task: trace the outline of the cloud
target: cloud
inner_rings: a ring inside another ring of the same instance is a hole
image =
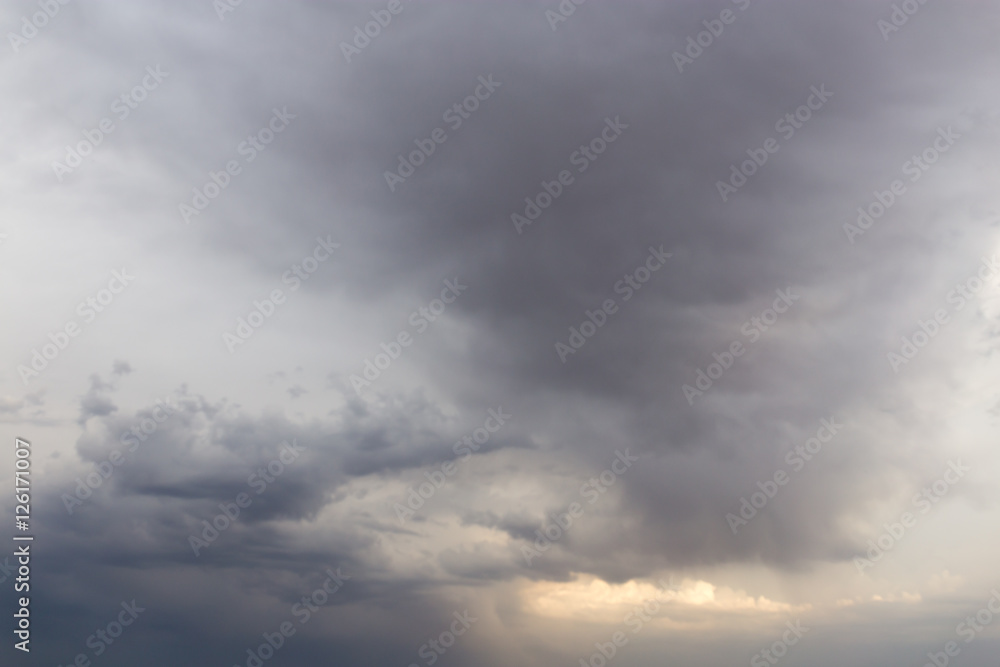
[[[26,395],[14,371],[0,376],[0,417],[40,449],[34,462],[48,487],[72,491],[117,451],[123,459],[71,516],[58,493],[36,496],[41,568],[53,584],[39,593],[39,632],[67,638],[40,650],[42,658],[66,662],[124,598],[150,600],[150,612],[109,659],[160,664],[235,661],[338,564],[354,579],[281,653],[280,661],[410,662],[458,608],[473,607],[484,620],[443,659],[463,664],[571,662],[665,571],[686,577],[688,597],[625,662],[729,664],[758,652],[778,615],[816,611],[859,664],[890,664],[921,647],[890,632],[868,646],[855,627],[953,626],[959,599],[977,601],[996,545],[963,527],[991,518],[998,296],[992,284],[958,308],[948,295],[1000,246],[995,190],[998,113],[994,8],[927,4],[887,41],[877,25],[893,8],[859,4],[827,5],[761,2],[581,4],[554,31],[545,14],[559,3],[408,4],[384,26],[380,6],[243,3],[222,17],[207,2],[67,4],[7,65],[7,208],[0,289],[16,324],[2,333],[14,370],[71,318],[85,327]],[[853,573],[852,558],[958,455],[976,468],[867,579]],[[900,370],[885,357],[944,307],[952,322]],[[136,284],[90,322],[79,308],[124,265]],[[254,501],[197,557],[188,542],[243,492]],[[115,126],[71,174],[58,181],[52,167],[108,117]],[[906,191],[852,243],[843,228],[890,191],[893,179],[906,179]],[[576,501],[585,512],[530,565],[521,554]],[[790,478],[735,535],[727,520],[781,472]],[[466,458],[455,447],[482,427],[489,409],[504,409],[513,419]],[[913,180],[904,167],[949,127],[961,137]],[[801,470],[791,462],[825,418],[845,425]],[[170,73],[140,105],[122,107],[149,66]],[[402,526],[393,507],[427,484],[436,485],[418,513]],[[712,43],[679,73],[673,57],[706,34]],[[794,117],[819,86],[833,94],[802,123]],[[243,318],[254,334],[230,354],[223,339]],[[309,270],[318,237],[339,243],[341,251]],[[380,371],[372,386],[356,393],[349,382],[370,361]],[[751,174],[723,201],[718,189],[749,161]],[[626,449],[639,460],[627,473],[601,478]],[[391,190],[385,180],[404,160],[422,163]],[[941,543],[949,561],[924,572],[923,554]],[[301,456],[270,473],[285,443],[303,447]],[[437,312],[446,280],[469,288]],[[187,225],[177,208],[198,196],[206,203]],[[341,47],[367,31],[368,43],[347,63]],[[267,126],[276,108],[295,115],[280,134]],[[841,652],[803,646],[820,666]],[[781,140],[763,165],[753,159],[771,137]],[[723,8],[739,18],[711,35]],[[275,290],[282,290],[282,307],[265,312]],[[7,9],[7,25],[22,25],[20,10]],[[647,262],[658,253],[671,254],[656,270]],[[519,231],[511,215],[535,219]]]
[[[114,389],[114,384],[105,382],[96,374],[91,374],[90,379],[90,387],[85,395],[80,400],[80,416],[77,422],[83,425],[93,417],[101,417],[109,415],[117,410],[117,408],[106,393]]]

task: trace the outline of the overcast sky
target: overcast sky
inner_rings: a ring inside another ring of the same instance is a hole
[[[575,1],[315,3],[13,0],[0,9],[0,134],[0,295],[5,323],[0,330],[0,434],[32,443],[31,655],[15,650],[10,620],[4,624],[3,664],[70,665],[81,653],[95,665],[491,665],[629,667],[760,664],[919,667],[953,641],[951,665],[984,665],[998,653],[1000,625],[986,605],[1000,610],[998,523],[1000,320],[999,4],[991,2]],[[120,638],[106,642],[96,634],[136,608]],[[0,484],[13,488],[14,456],[0,462]],[[5,615],[16,609],[12,574],[3,582]],[[13,526],[14,496],[7,492],[0,505]]]

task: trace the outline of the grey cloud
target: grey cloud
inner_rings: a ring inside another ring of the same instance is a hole
[[[985,301],[954,315],[955,323],[897,374],[885,360],[996,244],[996,11],[987,5],[928,3],[887,41],[876,27],[892,4],[753,2],[582,4],[553,32],[544,14],[559,2],[423,4],[404,1],[403,8],[348,65],[339,46],[387,4],[240,4],[221,21],[209,2],[69,3],[7,65],[11,190],[2,265],[31,298],[18,304],[37,341],[55,328],[46,305],[54,288],[29,262],[78,274],[128,263],[137,283],[57,359],[34,393],[0,400],[0,414],[20,427],[49,428],[57,462],[45,483],[69,491],[117,448],[126,459],[71,517],[56,493],[36,500],[49,543],[40,565],[54,576],[38,598],[53,614],[40,627],[70,634],[43,657],[66,662],[102,615],[138,589],[160,603],[136,642],[108,659],[135,662],[134,646],[154,647],[152,664],[236,661],[329,567],[340,564],[357,574],[329,612],[346,630],[325,639],[319,620],[276,660],[407,663],[467,591],[520,586],[523,581],[567,582],[584,573],[619,583],[672,568],[769,568],[786,574],[846,563],[863,551],[873,510],[901,503],[939,474],[954,443],[945,425],[969,358],[989,360],[995,349],[997,309]],[[625,447],[642,460],[532,567],[519,550]],[[405,528],[396,523],[391,505],[456,456],[452,446],[498,404],[516,417],[458,469]],[[847,426],[736,536],[725,520],[831,415]],[[250,475],[279,456],[284,441],[305,449],[202,556],[194,558],[187,537],[248,487]],[[852,244],[843,229],[948,125],[964,136]],[[446,278],[469,286],[360,397],[349,378],[400,331],[416,332],[409,315],[438,296]],[[717,189],[821,84],[834,94],[725,202]],[[255,302],[279,287],[289,299],[232,355],[219,340]],[[105,116],[116,128],[63,183],[51,166]],[[737,17],[682,73],[672,56],[726,7]],[[448,138],[392,192],[384,177],[437,128]],[[282,276],[328,235],[342,247],[294,290]],[[170,74],[124,119],[110,105],[158,64]],[[511,219],[564,171],[574,178],[520,235]],[[746,349],[691,405],[683,391],[736,341]],[[609,298],[618,307],[563,363],[556,349]],[[455,129],[443,115],[491,76],[501,84]],[[672,255],[627,301],[618,285],[659,247]],[[251,159],[239,147],[285,107],[296,117]],[[581,172],[571,157],[617,119],[628,127]],[[756,339],[745,332],[776,300],[776,290],[791,290],[800,298]],[[441,659],[488,665],[492,630]],[[575,659],[534,640],[510,654],[525,664]],[[216,178],[220,192],[186,225],[177,209]],[[148,397],[177,386],[177,411],[162,422]],[[744,648],[736,639],[701,660],[726,665]],[[943,502],[990,496],[972,479]],[[207,605],[189,620],[177,590]],[[17,27],[29,4],[4,10],[5,24]],[[45,414],[80,414],[75,424],[38,420]],[[904,653],[879,648],[869,654],[887,664]],[[174,639],[200,639],[202,653]],[[241,173],[222,176],[230,159]]]

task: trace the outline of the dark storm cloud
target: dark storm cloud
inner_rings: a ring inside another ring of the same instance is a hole
[[[354,477],[395,475],[406,471],[455,459],[455,445],[469,426],[447,418],[430,402],[420,395],[395,397],[381,405],[370,405],[351,397],[332,418],[299,425],[278,414],[255,417],[224,401],[212,403],[183,389],[165,401],[130,414],[92,413],[88,430],[76,444],[79,456],[100,466],[116,450],[124,459],[92,495],[81,510],[70,500],[70,510],[83,518],[69,522],[104,521],[104,515],[123,511],[136,520],[150,510],[152,500],[171,501],[157,513],[164,525],[189,531],[218,512],[219,502],[231,502],[240,492],[250,495],[254,504],[241,512],[239,527],[285,519],[313,519],[326,504],[344,500],[340,488]],[[481,456],[505,447],[524,448],[532,446],[526,439],[512,435],[498,438],[478,450]],[[103,392],[113,389],[94,376],[91,383]],[[266,543],[256,532],[247,532],[245,538]],[[84,410],[95,400],[88,395],[82,401]],[[73,484],[67,484],[67,494],[74,495]],[[110,404],[111,396],[101,395],[104,404]],[[178,540],[177,546],[187,548],[187,540]]]
[[[56,610],[41,626],[63,638],[44,657],[67,661],[99,620],[140,591],[158,602],[130,644],[147,649],[140,660],[123,647],[114,659],[157,664],[234,661],[331,567],[343,565],[354,577],[335,603],[364,611],[330,613],[358,636],[303,636],[281,659],[306,661],[335,650],[336,663],[408,661],[457,605],[445,585],[507,582],[518,576],[565,581],[581,571],[619,582],[673,567],[758,563],[794,568],[851,559],[865,541],[848,527],[873,504],[932,480],[943,467],[935,448],[942,435],[884,360],[902,332],[939,305],[916,297],[974,272],[992,214],[982,201],[989,179],[958,195],[948,190],[961,165],[981,164],[980,142],[996,137],[996,115],[984,90],[997,71],[994,7],[931,3],[886,42],[875,24],[891,10],[881,4],[753,2],[681,73],[671,55],[730,3],[583,4],[553,32],[544,14],[557,3],[408,4],[348,65],[339,46],[381,6],[241,3],[220,22],[210,2],[68,5],[8,68],[20,86],[38,91],[26,140],[34,154],[29,184],[42,196],[60,195],[119,234],[154,233],[156,260],[169,259],[185,277],[207,255],[221,275],[235,265],[274,281],[321,236],[329,235],[346,249],[304,285],[321,340],[335,316],[339,332],[371,310],[393,323],[435,296],[446,278],[470,286],[447,312],[457,331],[428,333],[406,358],[427,391],[388,386],[361,400],[346,382],[355,369],[324,358],[307,360],[333,380],[321,395],[281,370],[268,377],[300,404],[331,399],[318,418],[250,411],[195,388],[176,391],[177,410],[161,422],[152,407],[120,411],[111,396],[140,373],[116,361],[111,383],[95,375],[79,403],[79,459],[98,466],[131,435],[140,444],[71,516],[58,494],[75,492],[77,469],[39,504],[49,546],[39,565],[54,574],[37,603]],[[472,457],[475,467],[403,529],[387,508],[425,472],[454,458],[453,444],[480,424],[483,407],[501,404],[518,420]],[[842,227],[899,173],[899,165],[950,124],[966,137],[884,219],[852,245]],[[725,520],[827,417],[845,422],[835,442],[735,536]],[[529,566],[519,551],[626,447],[642,460],[549,551]],[[57,183],[50,165],[157,64],[170,74],[65,183]],[[202,554],[194,556],[188,539],[249,485],[250,476],[279,457],[286,441],[304,449]],[[735,194],[722,201],[717,186],[821,85],[833,94]],[[735,341],[748,349],[692,406],[681,389]],[[563,363],[555,349],[608,298],[618,305],[593,337]],[[178,211],[233,159],[243,169],[186,225]],[[512,219],[564,170],[574,178],[537,219],[519,232]],[[392,191],[384,177],[440,127],[448,137]],[[795,303],[754,343],[740,329],[780,298],[779,290],[795,292]],[[615,287],[660,248],[672,255],[627,302]],[[267,126],[276,109],[294,116],[273,142],[246,161],[240,144]],[[457,128],[446,111],[475,93],[485,79],[496,84]],[[609,130],[617,136],[581,173],[578,150]],[[508,544],[445,542],[464,531],[510,537]],[[907,376],[914,383],[943,371],[944,362],[930,356]],[[40,396],[0,402],[4,414],[41,404]],[[434,565],[410,570],[402,543]],[[327,313],[324,298],[349,304],[348,312]],[[176,645],[179,632],[203,648]],[[448,659],[472,653],[473,640]],[[192,599],[205,604],[187,619]]]
[[[437,350],[425,367],[432,378],[443,357],[468,369],[458,386],[482,396],[474,378],[489,377],[490,393],[537,396],[541,409],[523,401],[529,421],[588,394],[599,402],[593,421],[604,418],[601,407],[631,412],[622,440],[657,452],[707,450],[731,463],[703,460],[686,480],[674,479],[668,463],[628,484],[626,513],[637,512],[651,528],[648,536],[622,535],[615,543],[689,562],[743,559],[844,558],[852,545],[843,537],[813,528],[816,518],[850,511],[860,493],[881,495],[880,470],[912,465],[899,459],[885,460],[862,435],[844,435],[843,452],[857,452],[850,485],[820,484],[827,494],[799,503],[776,534],[758,531],[735,541],[721,518],[756,480],[772,473],[786,449],[798,443],[821,417],[855,411],[896,389],[882,362],[885,346],[899,325],[890,306],[934,258],[925,250],[915,256],[896,234],[857,250],[844,241],[842,223],[851,220],[853,206],[826,202],[860,200],[939,125],[951,123],[975,100],[964,93],[970,51],[948,58],[922,48],[927,28],[914,27],[909,39],[889,47],[873,31],[877,12],[758,3],[682,76],[673,68],[670,53],[713,12],[693,5],[648,21],[625,22],[622,10],[592,5],[556,36],[513,18],[507,5],[485,8],[498,30],[474,39],[461,29],[464,9],[454,9],[433,28],[448,37],[436,43],[419,30],[403,39],[426,58],[422,77],[411,78],[402,63],[387,57],[358,58],[343,84],[354,109],[364,109],[365,121],[299,135],[328,142],[322,160],[302,151],[304,171],[326,175],[338,196],[376,222],[343,230],[351,245],[379,250],[355,253],[323,278],[367,301],[456,274],[472,287],[455,309],[474,332],[465,351]],[[805,333],[812,317],[829,317],[830,329],[758,344],[713,390],[712,398],[692,409],[679,389],[740,335],[741,324],[770,305],[776,290],[792,287],[801,298],[780,326]],[[648,246],[662,244],[676,256],[587,346],[562,366],[552,348],[613,292],[617,280],[644,262]],[[774,132],[775,122],[803,103],[822,84],[834,95],[746,187],[723,204],[714,185]],[[475,88],[478,76],[492,74],[502,85],[392,194],[381,175],[442,123],[441,112]],[[570,163],[572,153],[599,133],[606,118],[620,117],[630,127],[521,235],[509,219]],[[596,466],[607,450],[593,439],[572,439],[560,422],[548,423],[570,455]],[[762,389],[769,397],[756,413],[719,421],[731,402]],[[974,258],[975,232],[957,242],[956,252]],[[936,20],[966,27],[968,18],[938,10]],[[605,54],[599,64],[576,57],[579,52]],[[595,544],[601,561],[612,552]],[[458,43],[467,57],[450,57]],[[798,390],[808,376],[811,392]]]
[[[401,660],[419,644],[420,633],[429,634],[453,609],[434,599],[433,582],[398,576],[379,553],[379,533],[393,533],[398,527],[372,518],[369,512],[351,512],[348,519],[328,523],[321,542],[310,545],[290,527],[300,520],[313,521],[325,505],[345,502],[344,485],[354,476],[385,476],[454,457],[451,447],[465,425],[447,419],[422,396],[398,397],[376,407],[351,399],[338,414],[338,427],[328,421],[301,425],[277,416],[252,417],[223,401],[211,403],[182,389],[161,404],[174,407],[165,413],[150,406],[131,414],[94,414],[76,447],[82,458],[100,464],[109,460],[111,449],[118,449],[126,460],[80,504],[70,504],[72,515],[66,511],[66,496],[48,495],[40,499],[39,522],[53,532],[43,537],[51,546],[37,565],[63,578],[87,571],[93,576],[76,587],[80,596],[86,591],[88,612],[69,604],[65,590],[44,586],[35,603],[64,609],[42,624],[44,628],[63,626],[63,636],[85,638],[88,625],[119,600],[139,596],[154,605],[149,628],[140,624],[131,632],[136,644],[155,645],[157,634],[169,626],[189,634],[221,612],[233,623],[211,642],[225,641],[238,654],[247,634],[234,628],[256,627],[262,621],[233,608],[228,593],[217,591],[203,601],[211,607],[180,623],[171,616],[184,614],[190,600],[173,601],[128,574],[134,571],[188,589],[207,571],[218,570],[250,595],[267,594],[274,608],[289,610],[304,593],[315,588],[316,573],[340,564],[353,580],[332,606],[365,602],[377,610],[387,605],[384,622],[399,625],[407,609],[421,609],[422,622],[394,639]],[[220,514],[219,503],[231,503],[241,491],[251,496],[252,504],[195,557],[189,539],[204,536],[204,523]],[[247,478],[281,457],[282,442],[293,442],[304,451],[258,493]],[[113,388],[94,375],[91,386],[108,402]],[[310,655],[316,642],[303,639],[288,655]],[[73,497],[84,474],[75,480],[65,479],[60,490]],[[157,423],[153,433],[137,428],[143,423]],[[491,576],[512,571],[500,563]],[[463,579],[480,577],[464,566]],[[122,445],[136,442],[134,453]],[[64,650],[80,650],[68,641]],[[515,437],[513,447],[525,446]]]
[[[842,538],[810,529],[816,512],[831,516],[849,509],[857,495],[832,489],[817,505],[803,501],[778,531],[734,540],[720,518],[749,483],[773,470],[773,460],[823,416],[851,411],[893,389],[895,381],[877,362],[896,323],[878,314],[931,257],[914,260],[884,240],[863,239],[888,254],[872,267],[868,250],[844,244],[841,227],[852,207],[805,206],[803,198],[861,200],[894,161],[977,100],[963,96],[970,54],[930,55],[920,46],[928,28],[915,25],[890,48],[873,33],[875,10],[756,3],[688,69],[678,74],[670,56],[711,12],[708,7],[641,8],[642,21],[620,8],[591,5],[553,35],[533,4],[410,8],[349,66],[324,67],[302,60],[306,51],[336,59],[321,9],[314,24],[294,19],[307,50],[250,51],[263,68],[255,75],[231,61],[234,33],[264,16],[292,20],[286,9],[244,7],[192,50],[172,53],[172,80],[180,90],[145,118],[134,120],[138,132],[186,93],[202,98],[204,111],[188,121],[198,139],[158,143],[156,150],[198,150],[200,166],[180,173],[177,192],[201,183],[204,170],[220,168],[245,131],[263,127],[273,107],[289,104],[298,117],[184,233],[206,236],[220,251],[248,255],[268,275],[281,269],[300,241],[333,230],[353,251],[307,286],[339,290],[370,305],[403,294],[422,299],[441,279],[455,275],[471,287],[453,313],[473,331],[463,352],[434,347],[420,360],[433,380],[443,358],[466,369],[454,389],[482,397],[472,378],[487,377],[493,395],[526,396],[521,411],[536,425],[556,406],[594,400],[593,421],[623,410],[621,441],[647,453],[708,450],[724,462],[705,460],[690,471],[697,483],[653,481],[672,474],[665,459],[628,483],[624,510],[645,517],[653,536],[622,535],[618,543],[687,562],[844,556],[850,549]],[[438,462],[409,421],[372,425],[357,406],[328,462],[296,473],[248,516],[311,515],[323,505],[321,488],[341,478]],[[823,332],[757,344],[697,407],[689,406],[680,388],[740,336],[740,323],[768,306],[776,290],[792,288],[801,297],[778,326],[800,332],[834,294],[845,307],[822,313],[857,334],[847,346]],[[243,473],[221,476],[197,463],[169,465],[165,452],[133,467],[116,482],[133,493],[216,500],[236,491]],[[719,200],[716,184],[821,84],[833,96],[728,203]],[[480,76],[500,84],[407,181],[390,193],[383,174],[444,122],[442,112],[480,87]],[[281,440],[287,425],[278,420],[242,424],[235,419],[217,442],[239,457]],[[607,298],[616,298],[620,309],[585,347],[562,363],[552,348]],[[510,219],[566,168],[575,181],[520,235]],[[613,286],[645,261],[651,246],[674,255],[627,304]],[[570,428],[550,422],[555,444],[587,466],[598,466],[609,450],[595,438],[569,438]],[[615,122],[625,130],[581,174],[570,160],[573,154]],[[906,464],[865,458],[844,464],[857,470],[852,484],[877,494],[878,466]],[[765,386],[769,399],[755,413],[719,422],[720,411]],[[109,414],[114,406],[94,388],[83,404],[84,418]],[[250,235],[232,207],[261,205]],[[964,14],[926,9],[948,25],[967,25]],[[868,295],[850,284],[859,271],[872,276]],[[848,434],[843,451],[865,451],[870,445]],[[419,77],[403,53],[419,53]],[[796,389],[807,374],[814,389],[806,395]],[[314,215],[335,202],[341,216]],[[484,21],[492,27],[485,35],[468,27]],[[595,565],[610,554],[596,544]],[[295,69],[296,89],[281,75]],[[318,447],[315,431],[302,440]]]

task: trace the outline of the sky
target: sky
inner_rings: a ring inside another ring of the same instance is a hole
[[[1000,645],[998,454],[1000,343],[1000,106],[997,2],[723,0],[666,2],[342,2],[15,0],[0,8],[0,132],[5,150],[0,161],[0,413],[2,512],[14,537],[18,455],[30,460],[30,591],[15,592],[18,541],[0,550],[5,665],[500,666],[852,665],[890,667],[990,664]],[[30,642],[18,650],[14,615],[30,593]]]

